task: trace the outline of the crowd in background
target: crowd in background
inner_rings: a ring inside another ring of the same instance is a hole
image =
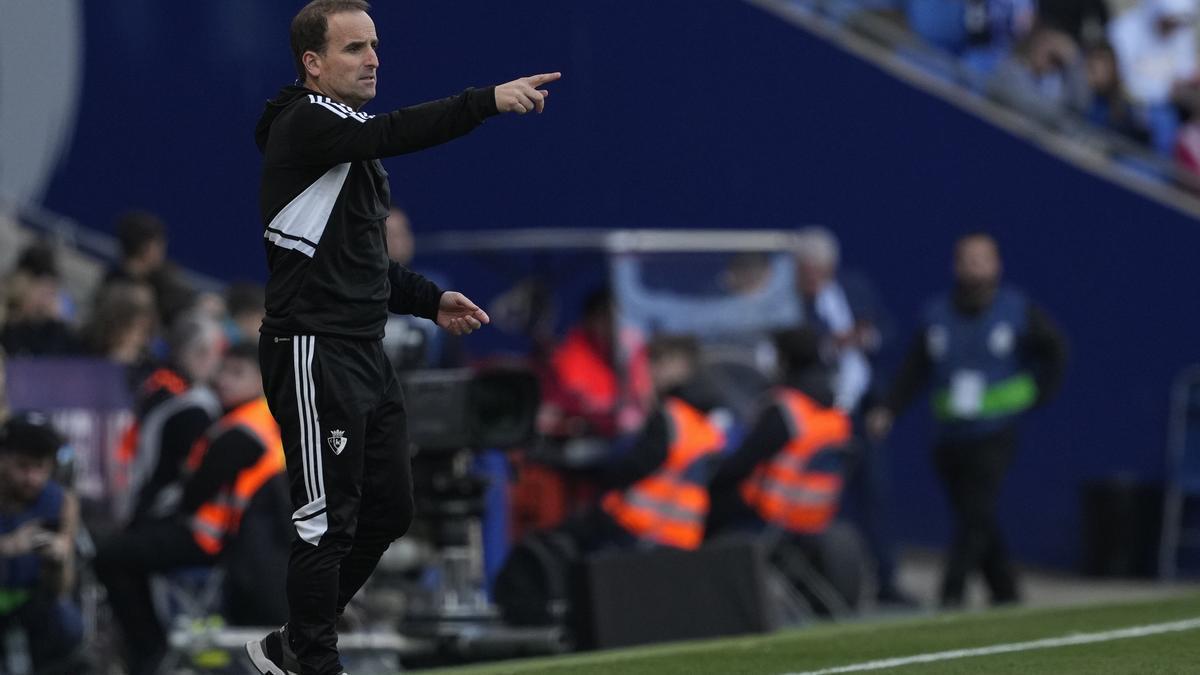
[[[843,269],[837,237],[824,228],[805,228],[787,253],[789,294],[796,302],[789,326],[766,337],[776,364],[753,378],[753,404],[740,410],[702,352],[701,343],[690,334],[630,335],[621,322],[621,299],[605,288],[589,295],[566,335],[529,355],[527,364],[541,375],[540,445],[558,452],[518,466],[512,517],[518,521],[523,496],[540,514],[524,535],[573,538],[575,556],[609,547],[697,549],[711,537],[780,531],[838,587],[847,607],[856,607],[866,587],[857,579],[837,580],[838,570],[871,568],[874,603],[913,606],[898,581],[884,440],[893,420],[920,391],[930,390],[939,413],[938,465],[958,518],[941,604],[959,607],[967,574],[981,568],[998,604],[1020,598],[996,523],[996,493],[1016,447],[1015,425],[1021,413],[1053,394],[1065,363],[1065,344],[1048,318],[1002,282],[999,247],[986,233],[969,234],[955,245],[955,286],[932,305],[942,310],[923,319],[900,377],[890,394],[878,360],[891,323],[868,281]],[[60,249],[41,241],[26,245],[5,280],[0,342],[9,357],[92,356],[126,367],[136,420],[120,451],[130,467],[129,501],[120,520],[121,534],[100,543],[93,565],[123,628],[133,672],[153,672],[167,647],[162,625],[150,618],[148,577],[179,566],[214,563],[244,512],[228,528],[224,515],[206,522],[228,490],[238,490],[247,515],[267,481],[246,484],[247,476],[282,476],[282,448],[262,394],[256,351],[265,291],[254,284],[234,284],[223,295],[195,289],[167,259],[167,227],[151,213],[131,212],[118,219],[121,258],[85,293],[65,289]],[[384,344],[399,370],[461,365],[466,359],[424,322],[407,317],[390,322]],[[543,556],[530,569],[520,541],[497,581],[497,600],[508,594],[523,608],[549,575]],[[769,257],[734,255],[724,275],[730,300],[747,301],[769,288]],[[31,457],[46,481],[55,466],[52,440],[17,447],[0,435],[0,502],[16,482],[11,456]],[[395,210],[387,222],[390,257],[408,264],[414,251],[405,214]],[[271,545],[243,553],[243,561],[271,561],[288,543],[255,535]],[[0,561],[23,530],[0,520]],[[267,506],[265,518],[290,533],[286,510]],[[21,514],[37,513],[37,499],[14,506]],[[579,461],[578,440],[600,450]],[[74,620],[59,619],[57,626],[78,638]],[[41,556],[29,535],[22,556]],[[556,498],[545,491],[546,480],[559,486]]]
[[[35,241],[22,248],[13,268],[3,276],[3,304],[0,310],[0,346],[7,357],[72,356],[94,356],[129,366],[132,383],[144,377],[156,361],[166,357],[165,331],[180,316],[197,310],[222,323],[229,343],[255,339],[263,312],[263,287],[250,283],[235,283],[223,293],[199,291],[188,282],[184,274],[167,260],[167,227],[152,213],[138,211],[124,214],[118,219],[117,230],[121,253],[119,260],[92,285],[68,288],[64,257],[75,255],[70,249],[61,248],[48,241]]]
[[[848,0],[854,11],[866,10],[899,22],[926,44],[951,55],[960,65],[970,88],[1052,126],[1068,128],[1084,120],[1141,145],[1180,168],[1189,187],[1200,186],[1200,92],[1200,71],[1197,66],[1196,0],[906,0]]]

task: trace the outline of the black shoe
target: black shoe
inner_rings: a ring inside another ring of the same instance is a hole
[[[300,675],[300,666],[287,640],[286,625],[280,629],[273,631],[260,640],[246,643],[245,649],[253,665],[264,675]]]

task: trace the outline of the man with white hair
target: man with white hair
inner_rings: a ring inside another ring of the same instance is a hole
[[[797,270],[796,284],[803,325],[811,327],[821,339],[823,350],[833,358],[833,380],[834,406],[854,417],[871,389],[872,369],[869,357],[878,352],[882,341],[878,326],[878,304],[864,279],[852,284],[853,278],[839,275],[840,247],[835,235],[824,227],[808,227],[799,231],[795,254]],[[895,583],[895,557],[888,519],[889,476],[882,447],[865,439],[859,445],[860,451],[848,476],[846,502],[855,513],[876,564],[878,602],[904,606],[911,603]]]
[[[1122,80],[1132,101],[1140,106],[1153,106],[1169,103],[1181,87],[1194,83],[1197,76],[1197,45],[1195,28],[1196,0],[1143,0],[1119,16],[1110,24],[1109,37],[1115,51]]]
[[[840,259],[840,246],[833,232],[821,227],[808,227],[799,231],[796,249],[797,284],[802,314],[801,322],[813,328],[826,343],[826,348],[832,347],[836,358],[834,381],[835,403],[842,410],[853,413],[870,385],[871,367],[863,351],[873,351],[878,345],[878,332],[871,323],[856,316],[846,292],[836,276]]]

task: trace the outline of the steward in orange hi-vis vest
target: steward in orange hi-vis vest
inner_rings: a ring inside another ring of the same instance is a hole
[[[663,412],[668,424],[668,451],[666,461],[655,471],[626,489],[610,491],[603,499],[602,508],[621,527],[640,540],[688,550],[699,548],[704,536],[704,524],[709,508],[709,497],[706,486],[710,463],[725,446],[725,435],[703,412],[676,397],[669,397],[664,401]]]
[[[265,398],[258,398],[235,408],[221,418],[193,448],[187,463],[187,471],[192,474],[200,467],[208,450],[222,435],[235,428],[243,430],[262,446],[262,454],[258,461],[238,472],[235,481],[225,486],[213,497],[199,507],[191,517],[190,524],[194,539],[201,549],[212,555],[220,554],[227,536],[236,532],[246,508],[257,491],[268,481],[285,470],[285,458],[279,429],[269,409]]]
[[[824,407],[796,389],[781,387],[774,392],[774,399],[784,415],[790,434],[790,439],[781,451],[759,464],[739,486],[739,494],[763,521],[797,534],[813,534],[822,532],[836,515],[843,479],[840,472],[817,471],[812,468],[812,460],[823,451],[847,444],[851,437],[851,422],[845,414],[837,409]]]

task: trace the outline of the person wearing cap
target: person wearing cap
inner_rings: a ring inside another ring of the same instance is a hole
[[[79,505],[72,491],[52,478],[63,440],[42,413],[17,413],[0,428],[0,633],[16,628],[25,633],[34,672],[84,672],[86,664],[81,653],[83,631],[80,610],[69,594],[74,585],[74,542],[79,524]],[[0,663],[5,657],[0,643]]]

